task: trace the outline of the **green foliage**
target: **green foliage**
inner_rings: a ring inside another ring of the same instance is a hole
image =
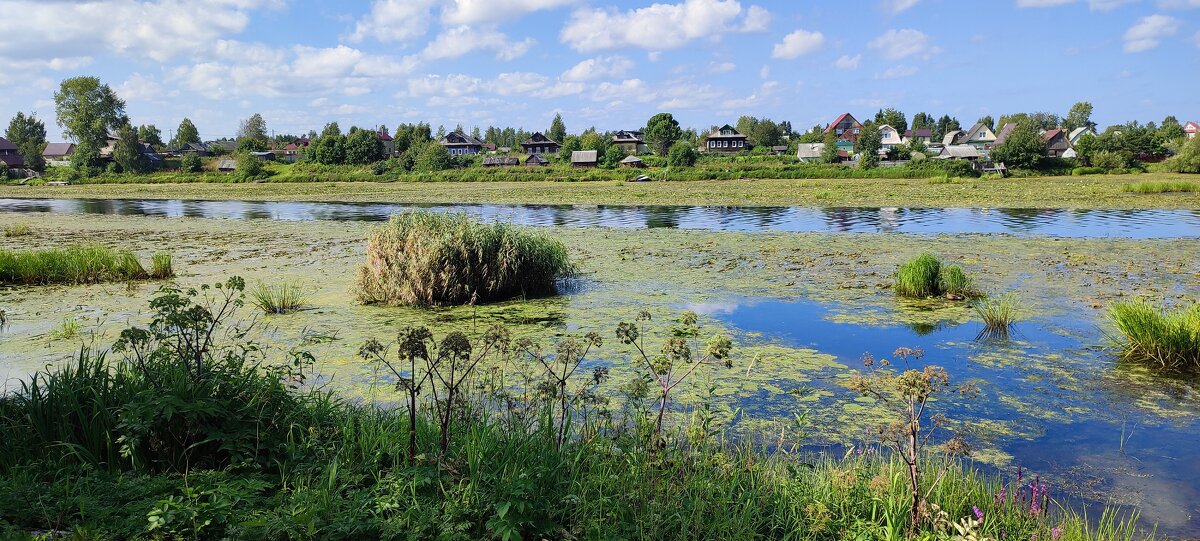
[[[561,144],[563,143],[567,136],[566,128],[562,118],[561,113],[556,113],[554,118],[546,135],[551,139]]]
[[[247,152],[241,152],[237,158],[237,173],[244,181],[250,181],[265,177],[267,173],[262,159]],[[248,139],[245,141],[252,141]]]
[[[672,113],[657,113],[649,119],[643,131],[644,140],[660,155],[665,155],[676,141],[682,138],[683,134],[678,122],[674,119]]]
[[[266,123],[261,114],[256,113],[247,119],[241,121],[237,133],[238,149],[242,151],[259,152],[267,150],[268,136]]]
[[[132,173],[144,173],[148,168],[147,160],[142,152],[142,147],[138,140],[137,131],[130,124],[125,123],[118,129],[116,134],[117,140],[114,146],[112,157],[114,162],[119,165],[121,171]]]
[[[45,162],[42,153],[46,145],[46,133],[44,123],[34,115],[25,116],[23,112],[18,112],[10,122],[5,132],[5,138],[18,147],[18,152],[22,155],[26,167],[40,172],[45,170]]]
[[[562,143],[559,155],[559,159],[564,162],[569,163],[573,152],[583,150],[582,140],[578,137],[568,135]]]
[[[956,297],[964,298],[976,295],[976,291],[973,281],[963,270],[961,266],[957,265],[941,265],[938,274],[938,288],[941,293]]]
[[[1200,368],[1200,305],[1194,304],[1188,307],[1171,310],[1165,310],[1143,300],[1117,302],[1111,307],[1109,317],[1121,335],[1118,345],[1122,357],[1127,360],[1151,364],[1166,370],[1194,371]]]
[[[751,116],[743,116],[738,119],[736,126],[737,131],[748,136],[748,143],[753,147],[769,147],[784,144],[784,132],[781,126],[772,120],[765,118],[761,119]]]
[[[924,298],[945,295],[958,298],[965,298],[977,296],[978,292],[971,278],[957,265],[945,265],[936,255],[925,253],[901,265],[895,275],[893,289],[897,295],[913,298]]]
[[[621,160],[628,156],[619,146],[611,145],[605,152],[603,156],[603,167],[610,169],[618,167]]]
[[[427,173],[441,171],[449,169],[453,166],[454,162],[453,158],[445,147],[435,142],[430,142],[422,145],[416,156],[414,161],[413,170],[418,172]]]
[[[1200,184],[1189,182],[1176,181],[1172,182],[1140,182],[1124,185],[1121,190],[1128,193],[1147,194],[1178,193],[1191,193],[1200,192]]]
[[[199,155],[195,153],[187,153],[181,158],[180,165],[180,169],[185,172],[192,173],[198,173],[202,171],[202,161]]]
[[[1021,318],[1021,306],[1019,298],[1013,292],[976,301],[974,305],[975,312],[985,324],[985,333],[994,336],[1007,336],[1012,327]]]
[[[266,314],[285,314],[303,310],[308,304],[308,297],[304,290],[299,284],[291,282],[283,282],[269,285],[259,281],[249,292],[251,303]]]
[[[152,124],[142,125],[137,128],[137,136],[140,141],[150,146],[156,150],[160,150],[165,146],[161,136],[161,132],[157,127]]]
[[[1040,132],[1037,124],[1031,121],[1025,121],[1018,124],[1005,140],[991,151],[991,157],[994,161],[1004,163],[1009,169],[1036,169],[1045,159],[1048,153],[1046,141]]]
[[[198,144],[202,142],[197,128],[191,120],[185,117],[180,123],[173,138],[169,145],[174,148],[180,148],[187,144],[192,143]]]
[[[879,162],[879,151],[881,148],[881,135],[876,125],[872,124],[863,128],[860,133],[855,145],[856,151],[860,154],[858,159],[860,168],[869,169],[876,167]]]
[[[501,223],[481,224],[461,214],[449,215],[427,212],[406,212],[373,229],[368,239],[367,262],[359,269],[356,282],[357,296],[362,302],[406,305],[435,306],[495,301],[520,296],[533,296],[554,293],[556,280],[572,271],[564,244],[547,235]]]
[[[345,147],[345,163],[352,165],[366,165],[379,161],[384,158],[385,150],[384,146],[374,131],[360,129],[352,133],[346,138]]]
[[[80,336],[82,329],[82,324],[77,318],[71,317],[66,317],[60,321],[60,323],[52,329],[49,336],[51,340],[72,340]]]
[[[879,110],[874,117],[874,123],[877,127],[885,125],[888,125],[894,128],[902,135],[908,130],[908,122],[903,112],[890,107],[888,108]],[[914,117],[914,126],[916,121],[916,117]]]
[[[1195,137],[1188,140],[1180,149],[1176,156],[1166,162],[1165,167],[1168,171],[1179,173],[1188,173],[1193,174],[1200,173],[1200,137]]]
[[[1090,162],[1092,166],[1098,167],[1109,170],[1114,169],[1125,169],[1130,167],[1135,163],[1132,157],[1128,152],[1122,151],[1101,150],[1090,153]]]
[[[1062,121],[1062,128],[1069,132],[1081,127],[1095,128],[1096,124],[1090,120],[1093,110],[1092,103],[1084,101],[1075,103],[1071,108],[1067,115]]]
[[[72,164],[78,171],[89,167],[97,159],[110,131],[114,131],[127,122],[125,114],[125,103],[110,87],[94,77],[74,77],[62,81],[59,90],[54,94],[57,122],[64,130],[64,135],[75,139],[76,146],[71,157]]]
[[[151,256],[151,268],[148,274],[150,278],[157,279],[165,279],[174,277],[175,273],[173,267],[173,256],[167,252],[157,252]]]
[[[824,145],[821,154],[821,163],[831,164],[839,162],[837,143],[838,140],[834,131],[831,130],[824,133],[823,139]]]
[[[1186,133],[1182,125],[1174,115],[1167,115],[1158,128],[1158,134],[1161,140],[1165,142],[1182,140],[1186,137]]]
[[[673,167],[689,167],[694,166],[700,155],[693,146],[685,142],[678,142],[671,146],[668,157],[668,164]]]
[[[333,165],[344,164],[346,161],[346,153],[345,148],[346,138],[339,133],[328,133],[311,142],[308,152],[312,159],[317,163],[328,165]]]
[[[133,253],[123,250],[114,250],[98,245],[78,245],[60,249],[0,250],[0,284],[42,285],[51,284],[83,284],[151,278]]]

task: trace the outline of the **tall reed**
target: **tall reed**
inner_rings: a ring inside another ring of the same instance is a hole
[[[285,282],[269,285],[259,281],[249,292],[250,302],[264,312],[270,314],[285,314],[294,312],[304,309],[308,304],[308,298],[304,290],[299,284],[292,282]]]
[[[55,284],[83,284],[151,278],[156,276],[146,271],[135,255],[127,250],[116,250],[98,245],[77,245],[64,248],[21,250],[0,250],[0,284],[36,285]]]
[[[1020,317],[1020,302],[1014,293],[1008,293],[1001,295],[979,300],[974,305],[974,309],[985,325],[984,335],[1001,337],[1007,336],[1016,322]]]
[[[900,296],[914,298],[925,298],[943,295],[959,299],[978,297],[979,293],[972,278],[966,274],[960,265],[946,265],[937,256],[930,253],[925,253],[904,263],[898,268],[894,278],[893,290]]]
[[[1173,310],[1167,310],[1156,306],[1144,300],[1117,302],[1112,306],[1109,317],[1121,335],[1117,341],[1121,356],[1128,360],[1148,363],[1170,370],[1200,370],[1200,304]]]

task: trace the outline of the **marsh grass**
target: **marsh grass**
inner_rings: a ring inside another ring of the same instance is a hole
[[[1141,182],[1127,184],[1122,187],[1122,191],[1127,193],[1146,194],[1179,193],[1191,193],[1200,191],[1200,184],[1192,182],[1178,181],[1145,181]]]
[[[283,282],[269,285],[259,281],[248,293],[252,304],[267,314],[286,314],[302,310],[308,306],[308,297],[303,287],[294,282]]]
[[[149,272],[149,277],[156,279],[164,279],[173,277],[175,274],[173,267],[173,257],[170,253],[164,252],[158,252],[153,255],[151,259],[151,268]]]
[[[126,250],[116,250],[98,245],[77,245],[64,248],[21,250],[0,250],[0,284],[35,285],[58,284],[87,284],[114,281],[126,281],[158,277],[147,272],[134,254]]]
[[[31,227],[27,224],[21,223],[5,225],[3,231],[5,237],[18,237],[30,235],[32,231]]]
[[[555,293],[556,280],[573,272],[564,243],[546,234],[502,223],[485,224],[474,221],[463,214],[443,214],[428,212],[406,212],[373,229],[368,238],[367,261],[359,270],[356,281],[357,296],[363,303],[427,306],[461,305],[471,302],[488,302],[523,296],[537,296]]]
[[[71,340],[80,336],[82,329],[82,325],[80,321],[72,316],[65,318],[51,330],[50,337],[51,340]]]
[[[1018,298],[1013,292],[979,300],[974,305],[974,309],[985,325],[985,329],[981,332],[981,336],[1000,338],[1007,337],[1011,331],[1013,326],[1021,316],[1021,306]]]
[[[1187,308],[1169,310],[1158,307],[1144,300],[1117,302],[1112,306],[1109,316],[1121,335],[1117,340],[1117,345],[1122,357],[1128,360],[1152,364],[1168,370],[1194,371],[1200,369],[1200,304],[1195,304]]]
[[[980,296],[974,282],[959,265],[946,265],[936,255],[925,253],[904,263],[898,268],[894,278],[893,289],[900,296],[912,298],[926,298],[943,295],[958,298],[970,298]]]

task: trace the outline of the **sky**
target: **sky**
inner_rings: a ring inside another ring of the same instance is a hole
[[[1158,122],[1168,114],[1183,121],[1200,119],[1200,0],[849,0],[841,2],[786,0],[375,0],[0,0],[0,118],[33,112],[46,121],[51,141],[63,137],[54,121],[53,95],[62,79],[80,75],[97,76],[124,98],[133,124],[156,124],[167,139],[185,116],[193,120],[205,140],[234,135],[240,120],[260,112],[273,132],[300,134],[336,121],[344,128],[426,121],[436,128],[507,126],[546,131],[555,113],[561,113],[569,131],[635,129],[660,110],[673,113],[683,126],[704,130],[747,115],[790,121],[798,131],[830,122],[843,111],[868,119],[881,107],[894,107],[906,113],[951,114],[967,125],[984,115],[1044,111],[1065,115],[1074,101],[1091,101],[1100,126],[1133,120]]]

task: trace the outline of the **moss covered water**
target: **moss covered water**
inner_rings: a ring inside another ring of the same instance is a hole
[[[842,234],[559,228],[554,233],[566,243],[582,272],[562,296],[481,306],[430,310],[357,305],[350,292],[355,268],[363,260],[367,223],[25,214],[0,215],[0,224],[29,223],[31,235],[3,239],[5,248],[51,247],[86,241],[132,250],[143,258],[162,250],[173,252],[180,285],[199,285],[237,274],[251,283],[292,281],[308,289],[309,309],[294,314],[256,317],[257,335],[278,347],[304,346],[319,358],[319,370],[334,389],[362,399],[393,400],[387,387],[372,387],[376,372],[357,357],[357,348],[368,336],[390,339],[401,324],[425,324],[441,334],[455,328],[470,332],[499,321],[520,334],[545,339],[594,330],[608,338],[617,323],[646,308],[660,323],[687,308],[700,313],[706,330],[726,329],[734,335],[738,354],[733,369],[704,372],[678,404],[682,410],[706,400],[743,435],[771,444],[797,440],[789,425],[792,414],[809,413],[809,445],[845,444],[863,441],[875,406],[846,390],[845,381],[864,352],[885,358],[898,346],[926,348],[926,361],[947,366],[953,378],[979,380],[982,397],[956,405],[952,413],[976,446],[975,458],[998,467],[1027,466],[1054,473],[1056,484],[1086,498],[1138,505],[1147,518],[1176,533],[1194,529],[1200,493],[1197,384],[1161,378],[1139,368],[1118,364],[1106,350],[1105,306],[1118,299],[1141,295],[1170,304],[1192,302],[1200,289],[1200,245],[1189,239],[1120,240],[970,235]],[[145,317],[145,301],[159,284],[133,282],[77,287],[13,288],[0,293],[8,321],[0,335],[0,373],[11,385],[37,367],[70,358],[84,342],[108,348],[118,330]],[[1009,342],[975,341],[980,324],[971,310],[958,301],[899,301],[889,289],[891,271],[902,261],[927,250],[966,268],[986,291],[1016,291],[1028,312]],[[610,339],[594,362],[612,365],[611,394],[633,375],[625,352]],[[54,329],[69,317],[83,323],[79,339],[52,338]]]

